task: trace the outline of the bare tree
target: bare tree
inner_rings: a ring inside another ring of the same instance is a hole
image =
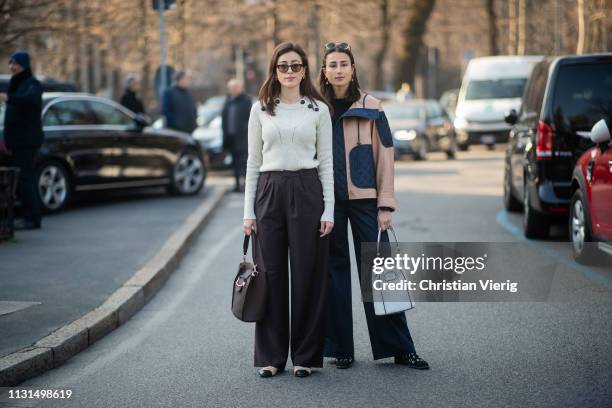
[[[495,0],[485,0],[485,6],[487,14],[489,26],[489,51],[490,55],[499,55],[498,40],[498,29],[497,16],[495,10]]]
[[[578,20],[578,31],[579,35],[578,38],[578,42],[576,52],[578,54],[582,54],[584,53],[586,38],[586,33],[585,10],[585,0],[577,0]]]
[[[527,16],[526,9],[526,0],[518,0],[518,30],[517,55],[525,55],[526,51],[527,26],[527,22],[526,20]]]
[[[269,54],[271,55],[274,48],[279,42],[279,19],[280,21],[279,13],[279,9],[278,0],[271,0],[270,11],[267,20],[268,30],[269,36],[267,49]]]
[[[310,13],[309,18],[310,34],[308,40],[308,50],[311,67],[312,70],[316,72],[320,65],[321,56],[320,49],[321,34],[320,27],[320,3],[316,0],[310,0]]]
[[[507,53],[510,55],[516,54],[517,36],[517,27],[518,23],[517,14],[517,0],[507,0],[508,14],[508,32],[507,49]]]
[[[0,0],[0,48],[13,46],[17,40],[25,38],[29,35],[59,29],[59,22],[55,18],[63,3],[62,1],[46,0]]]
[[[140,58],[142,62],[141,73],[141,92],[143,101],[148,101],[151,96],[150,90],[151,88],[151,66],[149,54],[149,37],[147,28],[149,19],[148,14],[148,0],[139,0],[140,13],[139,14],[139,26],[143,28],[140,38],[139,44]]]
[[[384,85],[384,61],[388,48],[391,27],[389,13],[389,0],[379,0],[380,20],[380,24],[381,38],[378,52],[376,54],[374,61],[374,89],[383,89]]]
[[[585,19],[585,25],[584,30],[587,38],[582,40],[587,43],[585,52],[603,52],[608,50],[607,37],[608,28],[608,15],[610,12],[610,0],[592,0],[587,1],[588,5],[584,11],[583,19]]]
[[[398,60],[398,70],[396,73],[396,87],[398,87],[404,82],[414,85],[417,64],[419,59],[420,52],[423,45],[423,37],[427,28],[427,23],[432,13],[435,4],[435,0],[419,0],[414,3],[411,14],[405,23],[402,34],[404,45]]]

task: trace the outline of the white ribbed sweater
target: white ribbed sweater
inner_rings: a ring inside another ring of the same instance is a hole
[[[311,103],[304,97],[305,103],[297,102],[293,104],[280,103],[276,105],[275,116],[269,115],[266,111],[262,111],[260,102],[255,103],[251,110],[248,127],[248,155],[245,185],[244,219],[255,219],[254,205],[258,179],[261,171],[294,170],[317,168],[323,190],[324,208],[321,220],[333,222],[334,198],[332,146],[332,125],[328,107],[322,101],[317,101],[318,112],[307,106]]]

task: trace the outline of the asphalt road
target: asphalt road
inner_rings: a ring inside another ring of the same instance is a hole
[[[0,313],[0,357],[28,346],[60,327],[80,317],[101,304],[157,252],[168,238],[207,197],[206,188],[198,195],[187,197],[169,196],[164,189],[152,188],[140,190],[96,193],[83,196],[73,205],[61,213],[44,217],[42,230],[31,231],[16,231],[14,242],[0,244],[0,301],[14,303],[18,309],[15,313],[5,314]]]
[[[571,295],[571,301],[540,303],[420,303],[406,314],[418,352],[433,368],[423,372],[397,366],[387,359],[373,363],[354,273],[354,300],[356,363],[351,370],[338,370],[327,364],[322,371],[304,380],[285,373],[271,379],[259,379],[253,366],[253,325],[236,321],[229,310],[231,282],[240,256],[242,195],[230,194],[163,290],[130,321],[59,368],[23,384],[30,387],[73,390],[71,400],[37,402],[26,406],[55,407],[252,407],[275,406],[318,407],[612,407],[612,273],[607,266],[584,268],[573,263],[568,242],[556,242],[563,239],[563,228],[549,241],[527,242],[519,235],[520,217],[501,211],[502,152],[475,151],[460,153],[456,161],[445,161],[442,155],[433,155],[428,162],[403,162],[397,164],[397,189],[400,208],[393,220],[401,241],[456,241],[523,242],[531,248],[524,257],[548,257],[560,265],[554,290]]]

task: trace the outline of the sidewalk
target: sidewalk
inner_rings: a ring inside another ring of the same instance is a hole
[[[13,242],[0,243],[0,346],[0,358],[29,346],[51,333],[83,316],[105,302],[151,259],[160,255],[160,250],[168,245],[167,240],[180,230],[194,231],[213,210],[226,190],[226,184],[218,180],[207,180],[207,185],[201,194],[193,197],[172,197],[155,190],[111,198],[93,198],[94,202],[82,204],[56,215],[44,217],[42,230],[35,231],[17,231]],[[186,238],[183,243],[171,249],[176,253],[183,252],[188,243]],[[167,265],[170,270],[175,265]]]

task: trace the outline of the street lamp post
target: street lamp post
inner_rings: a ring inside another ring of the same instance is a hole
[[[158,84],[156,80],[156,87],[159,93],[159,97],[161,97],[165,89],[168,85],[167,74],[168,76],[168,68],[166,64],[167,56],[166,33],[165,11],[170,8],[174,8],[176,5],[176,0],[152,0],[153,11],[154,10],[159,12],[160,52],[160,63]]]

